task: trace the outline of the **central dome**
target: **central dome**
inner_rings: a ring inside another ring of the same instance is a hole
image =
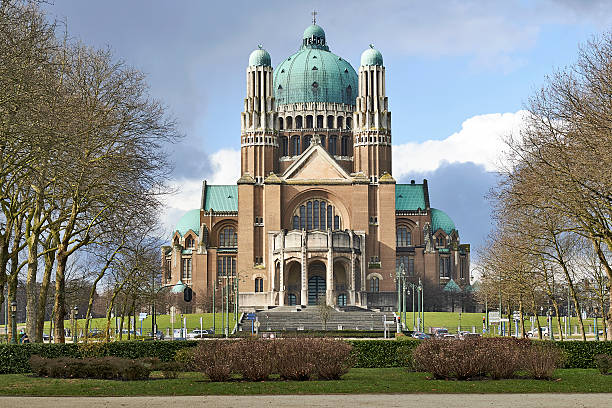
[[[330,52],[325,37],[324,29],[314,24],[305,29],[303,34],[301,50],[282,61],[274,70],[274,92],[277,105],[282,105],[295,103],[318,102],[341,103],[351,105],[355,105],[358,83],[358,78],[357,74],[349,62]]]

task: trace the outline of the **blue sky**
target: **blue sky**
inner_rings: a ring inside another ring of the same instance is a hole
[[[516,0],[494,1],[316,1],[304,2],[270,1],[261,2],[241,1],[226,2],[139,0],[57,0],[45,7],[51,15],[66,22],[71,36],[93,46],[111,48],[117,57],[147,73],[152,95],[165,103],[176,118],[185,137],[182,143],[168,148],[176,162],[173,181],[182,191],[169,199],[165,218],[167,225],[172,225],[184,211],[198,206],[201,179],[219,183],[233,183],[237,179],[239,160],[240,113],[245,92],[245,70],[250,52],[261,43],[270,53],[274,65],[298,49],[302,32],[310,23],[312,9],[319,11],[317,23],[325,29],[330,50],[351,62],[357,68],[361,52],[372,43],[382,52],[386,68],[388,97],[393,119],[394,175],[400,182],[429,178],[432,205],[445,211],[454,219],[463,241],[479,247],[488,233],[490,209],[483,196],[494,185],[499,151],[504,148],[499,139],[520,129],[520,112],[528,98],[543,83],[545,75],[574,62],[580,45],[592,36],[609,29],[612,22],[612,2],[581,0],[536,1]]]

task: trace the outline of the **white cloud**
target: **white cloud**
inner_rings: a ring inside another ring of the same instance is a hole
[[[164,229],[169,236],[175,225],[185,212],[200,207],[201,191],[203,179],[191,179],[183,178],[171,181],[170,186],[175,192],[165,198],[165,210],[161,217]],[[207,184],[235,184],[239,177],[240,169],[240,150],[222,149],[209,156],[213,173],[207,179]]]
[[[453,163],[462,163],[471,162],[482,165],[489,171],[496,171],[499,167],[500,154],[504,148],[503,138],[518,133],[526,113],[525,111],[519,111],[515,113],[499,113],[479,115],[469,118],[462,123],[461,130],[442,140],[429,140],[418,143],[409,143],[393,146],[393,175],[397,179],[406,174],[434,171],[444,162]]]

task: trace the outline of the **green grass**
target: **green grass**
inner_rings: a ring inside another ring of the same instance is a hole
[[[188,331],[200,328],[200,317],[202,317],[203,322],[202,326],[205,330],[213,327],[213,313],[197,313],[195,314],[185,314]],[[158,330],[160,330],[165,334],[167,329],[171,328],[170,315],[157,315],[157,322]],[[97,318],[90,320],[89,330],[95,329],[99,329],[103,330],[106,326],[106,318]],[[142,321],[143,333],[151,332],[151,315]],[[216,313],[215,318],[217,333],[220,333],[223,322],[221,313]],[[180,315],[175,316],[174,329],[181,328],[181,320]],[[83,330],[85,326],[85,319],[78,319],[78,327]],[[234,325],[234,315],[230,313],[230,332]],[[65,328],[72,328],[72,323],[68,320],[64,321]],[[45,324],[45,332],[48,332],[51,323],[47,321]],[[111,329],[115,330],[115,319],[111,318]],[[136,323],[136,329],[140,330],[140,322],[137,318]],[[127,317],[124,321],[123,328],[127,330]],[[119,324],[120,320],[118,317],[117,321]]]
[[[455,333],[460,323],[462,330],[466,330],[471,331],[473,326],[479,334],[482,330],[482,319],[485,313],[461,313],[461,318],[459,312],[425,312],[425,325],[427,332],[432,327],[446,327],[450,332]],[[578,317],[571,317],[572,337],[580,338],[580,334],[574,334],[575,328],[574,326],[578,326],[579,322]],[[584,319],[585,330],[588,334],[590,325],[591,331],[590,336],[593,336],[592,329],[594,322],[592,318]],[[406,312],[406,319],[408,328],[412,330],[412,325],[413,319],[412,312]],[[553,334],[558,340],[558,334],[556,317],[553,317]],[[525,317],[525,328],[527,331],[531,330],[531,323],[528,316]],[[545,328],[547,325],[545,316],[539,316],[540,325]],[[598,322],[599,330],[603,329],[601,318]],[[512,330],[514,334],[514,322],[512,322]],[[566,329],[561,319],[563,330]],[[534,330],[537,326],[534,323]]]
[[[229,382],[215,383],[205,380],[200,373],[181,373],[179,378],[170,380],[164,379],[157,372],[150,381],[125,381],[39,378],[31,375],[0,375],[0,395],[69,396],[204,395],[243,395],[266,394],[270,395],[291,394],[316,394],[403,393],[530,393],[553,392],[557,393],[610,392],[612,388],[612,376],[601,376],[596,370],[580,369],[557,370],[554,381],[544,381],[521,379],[503,380],[455,381],[429,380],[426,373],[415,373],[399,368],[373,369],[360,369],[354,368],[339,381],[309,381],[303,382],[272,380],[263,382],[243,382],[238,380]]]

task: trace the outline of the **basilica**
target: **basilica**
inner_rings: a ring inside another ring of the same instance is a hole
[[[452,287],[460,290],[469,286],[470,244],[460,244],[459,233],[450,217],[441,210],[431,207],[427,181],[398,184],[392,174],[392,131],[391,112],[386,94],[385,69],[381,53],[371,45],[362,54],[357,73],[348,60],[331,52],[323,29],[314,23],[304,31],[298,51],[286,57],[273,69],[269,53],[260,46],[250,54],[246,71],[244,109],[240,116],[241,176],[234,185],[211,185],[203,181],[200,208],[186,212],[176,226],[169,246],[161,247],[164,284],[184,283],[192,288],[195,299],[209,298],[221,288],[230,288],[241,307],[254,308],[325,303],[338,307],[348,306],[389,308],[396,304],[398,275],[409,283],[423,282],[441,288]]]

